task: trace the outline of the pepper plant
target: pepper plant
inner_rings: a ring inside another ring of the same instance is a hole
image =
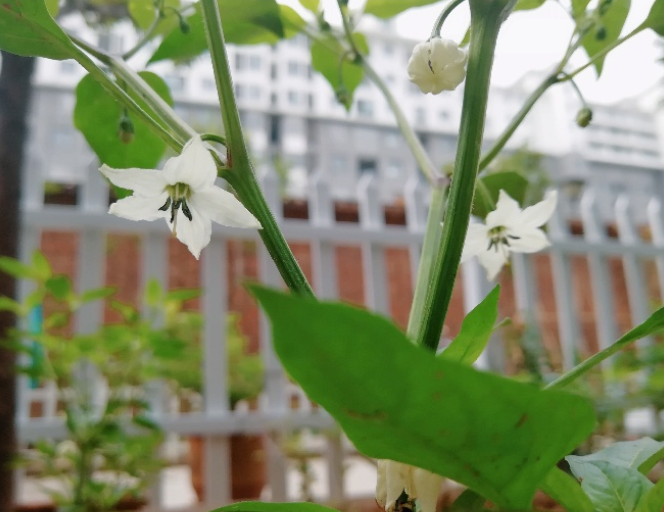
[[[76,123],[105,166],[102,170],[124,197],[110,211],[133,220],[165,218],[172,232],[197,256],[210,239],[211,221],[257,229],[290,293],[255,287],[251,290],[272,321],[275,349],[287,371],[311,397],[331,414],[360,452],[380,460],[376,500],[388,511],[417,508],[432,512],[441,477],[451,478],[469,487],[456,504],[459,510],[482,510],[487,499],[500,510],[530,510],[536,489],[542,489],[571,511],[660,511],[664,500],[664,483],[653,484],[643,476],[662,455],[662,444],[649,440],[618,445],[584,458],[569,459],[574,477],[557,468],[557,463],[590,435],[596,421],[590,400],[564,389],[618,350],[664,326],[664,310],[660,310],[613,344],[543,388],[476,370],[471,366],[488,341],[497,316],[497,288],[464,321],[462,330],[446,351],[436,354],[461,257],[479,256],[490,277],[495,276],[513,251],[533,252],[549,245],[541,228],[555,207],[555,194],[522,211],[523,178],[483,174],[543,94],[557,84],[572,84],[576,75],[591,65],[600,74],[608,53],[646,29],[664,36],[664,0],[655,0],[646,19],[627,35],[622,31],[631,0],[572,0],[565,5],[574,24],[565,53],[486,153],[481,152],[490,80],[496,43],[505,20],[523,10],[539,8],[546,0],[448,0],[425,40],[416,46],[406,72],[423,93],[443,94],[465,80],[458,144],[451,180],[434,167],[392,93],[366,57],[370,49],[356,22],[364,13],[386,18],[435,0],[367,0],[360,12],[351,12],[347,0],[337,0],[342,26],[330,26],[318,0],[300,0],[311,21],[273,0],[200,0],[192,4],[161,0],[128,0],[129,8],[144,36],[124,54],[110,54],[67,32],[52,19],[58,2],[39,0],[4,0],[0,5],[0,48],[16,54],[75,60],[90,73],[77,88]],[[399,129],[433,190],[413,301],[406,333],[382,317],[344,304],[318,301],[278,227],[258,184],[242,133],[225,44],[273,43],[300,33],[311,39],[312,67],[327,79],[341,103],[350,109],[354,90],[365,77],[374,82],[394,114]],[[128,62],[139,51],[152,52],[149,62],[192,59],[207,50],[214,70],[224,134],[198,134],[172,110],[166,86],[155,73],[135,70]],[[446,17],[460,5],[471,9],[468,52],[443,36]],[[258,512],[313,511],[323,508],[315,504],[233,504],[232,510]],[[238,201],[213,190],[214,173],[232,187]],[[182,155],[167,162],[162,172],[154,169],[167,145]],[[586,105],[576,118],[582,127],[591,122],[591,113]],[[586,53],[586,63],[574,70],[570,59],[578,53]],[[473,228],[463,254],[472,214],[485,222]],[[99,134],[115,134],[120,126],[120,139]]]

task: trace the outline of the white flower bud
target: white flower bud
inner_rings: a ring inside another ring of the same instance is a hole
[[[466,71],[467,53],[463,50],[452,40],[436,37],[425,42],[417,44],[409,61],[407,69],[410,80],[418,86],[423,93],[438,94],[444,90],[453,90],[465,79]]]
[[[438,498],[441,488],[443,477],[409,465],[389,460],[378,460],[378,474],[376,492],[376,501],[387,512],[394,512],[397,499],[405,492],[409,501],[418,500],[421,512],[435,512]]]

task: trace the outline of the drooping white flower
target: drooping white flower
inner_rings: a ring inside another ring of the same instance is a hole
[[[410,81],[416,84],[423,93],[439,94],[444,90],[453,90],[465,79],[466,71],[467,53],[452,40],[435,37],[428,41],[418,44],[414,47],[412,55],[408,63],[407,69]]]
[[[421,512],[435,512],[437,502],[441,489],[443,477],[425,470],[402,463],[389,460],[378,460],[378,474],[376,492],[376,500],[380,506],[384,508],[386,512],[395,512],[397,501],[404,491],[408,498],[408,502],[418,501]]]
[[[493,281],[504,264],[508,261],[510,252],[525,253],[532,253],[542,250],[550,245],[545,233],[540,229],[549,219],[555,209],[557,198],[556,190],[548,192],[544,200],[521,211],[520,205],[503,190],[501,189],[496,209],[488,214],[484,223],[476,223],[469,226],[461,261],[463,262],[474,256],[478,257],[480,263],[486,270],[488,279]]]
[[[171,158],[167,161],[162,171],[136,168],[126,169],[113,169],[103,164],[99,171],[117,186],[131,190],[135,193],[111,205],[109,213],[131,220],[148,220],[165,219],[174,236],[187,246],[191,253],[198,259],[201,251],[211,240],[211,220],[226,226],[245,228],[261,228],[259,221],[230,193],[216,186],[217,170],[213,159],[200,137],[196,136],[187,143],[179,156]]]

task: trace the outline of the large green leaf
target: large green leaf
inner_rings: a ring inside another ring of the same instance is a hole
[[[591,0],[572,0],[572,15],[576,20],[580,20],[584,15],[587,7]]]
[[[246,502],[241,502],[215,509],[213,512],[339,512],[334,509],[314,503],[303,502],[287,503]]]
[[[664,479],[662,479],[656,483],[654,487],[642,498],[635,512],[661,512],[664,508]]]
[[[459,333],[449,346],[441,353],[439,357],[469,365],[473,364],[485,348],[491,336],[498,314],[498,301],[500,293],[500,285],[497,285],[464,319]]]
[[[592,431],[595,422],[592,404],[583,397],[563,392],[554,393],[439,358],[412,343],[387,319],[343,304],[323,303],[254,286],[253,292],[271,319],[275,349],[288,373],[299,383],[312,400],[320,404],[337,420],[357,449],[368,456],[405,462],[454,479],[493,501],[499,508],[528,509],[538,485],[561,457],[568,453]]]
[[[274,44],[281,38],[285,36],[284,27],[281,16],[282,11],[275,0],[218,0],[219,8],[226,42],[237,44],[258,44],[263,43]],[[178,60],[190,60],[204,52],[208,48],[200,5],[196,4],[194,13],[186,19],[190,29],[187,34],[176,28],[165,37],[149,62],[155,62],[167,59]]]
[[[594,505],[596,512],[634,512],[641,501],[655,485],[636,469],[615,465],[605,461],[597,460],[587,460],[583,457],[569,456],[568,460],[572,471],[579,480],[583,489]]]
[[[132,19],[140,29],[145,30],[151,26],[157,14],[154,2],[142,0],[129,0],[128,5],[128,10]],[[164,9],[163,13],[165,17],[171,16],[175,17],[172,9],[179,9],[180,5],[180,0],[165,0],[163,4]]]
[[[311,60],[313,69],[321,73],[329,83],[348,111],[352,104],[353,94],[355,90],[363,80],[364,72],[361,66],[344,60],[341,67],[342,73],[342,81],[340,81],[339,70],[339,64],[344,55],[345,51],[340,42],[334,37],[328,36],[322,41],[315,40],[311,46]],[[356,32],[353,37],[360,50],[366,54],[370,51],[364,35]],[[339,94],[342,89],[343,93]]]
[[[70,39],[52,18],[46,5],[43,0],[1,0],[0,5],[0,49],[20,56],[36,56],[59,60],[70,59],[74,53],[76,49]]]
[[[547,475],[546,479],[540,484],[540,488],[547,494],[555,500],[569,512],[594,512],[594,506],[577,481],[572,477],[557,467],[551,470]]]
[[[664,0],[656,0],[652,6],[646,19],[641,26],[644,28],[650,28],[656,32],[659,36],[664,36]]]
[[[518,0],[514,10],[516,11],[521,10],[530,10],[535,9],[540,7],[544,4],[546,0]]]
[[[580,459],[586,462],[597,461],[605,461],[617,466],[634,469],[637,470],[643,474],[647,474],[664,456],[664,442],[658,442],[648,437],[637,440],[631,441],[618,442],[603,449],[598,452],[581,457],[571,456],[567,459]]]
[[[582,45],[590,58],[592,58],[613,43],[619,38],[630,8],[630,0],[613,0],[605,14],[601,17],[599,28],[590,31],[582,40]],[[602,72],[604,63],[606,56],[604,55],[596,59],[593,63],[599,77]],[[602,37],[597,36],[601,33]]]
[[[504,190],[514,199],[519,203],[523,203],[528,185],[528,181],[522,174],[512,171],[498,172],[489,174],[479,179],[476,192],[474,198],[472,214],[483,219],[494,209],[499,197],[500,189]],[[489,197],[485,197],[488,193]]]
[[[440,0],[367,0],[365,7],[365,13],[372,14],[381,18],[390,18],[410,8],[423,6],[435,3]]]
[[[305,8],[314,14],[317,14],[320,8],[320,0],[299,0],[299,3]]]
[[[102,162],[114,168],[127,168],[136,167],[154,169],[161,160],[167,145],[138,119],[132,118],[134,129],[134,141],[125,144],[118,135],[119,123],[123,113],[122,107],[104,90],[102,86],[88,74],[81,80],[76,89],[76,103],[74,113],[74,125],[82,132],[90,146]],[[141,77],[169,104],[173,104],[167,85],[160,77],[150,72],[140,72]],[[141,98],[130,92],[139,105],[152,114],[152,112]]]

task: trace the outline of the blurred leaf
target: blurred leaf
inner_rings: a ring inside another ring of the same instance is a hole
[[[500,285],[497,285],[464,319],[459,333],[449,346],[445,348],[439,357],[471,366],[484,350],[491,336],[498,314],[498,301],[500,294]]]
[[[586,11],[587,7],[591,0],[572,0],[572,13],[574,18],[578,20],[582,18]]]
[[[63,301],[67,300],[72,294],[72,287],[70,279],[64,275],[55,275],[47,280],[45,285],[47,290],[58,300]]]
[[[162,427],[152,419],[144,415],[137,415],[132,418],[132,422],[138,426],[154,431],[160,431]]]
[[[540,484],[540,488],[547,494],[563,506],[567,511],[574,512],[594,512],[594,506],[577,481],[571,476],[555,466],[547,475],[546,479]]]
[[[265,502],[241,502],[219,508],[210,512],[338,512],[338,510],[314,503],[296,502],[283,503]]]
[[[147,305],[151,307],[156,307],[161,300],[163,292],[161,285],[157,279],[151,279],[147,282],[144,294],[144,298]]]
[[[612,1],[606,12],[600,19],[599,26],[589,32],[582,40],[582,45],[591,60],[596,55],[616,41],[619,38],[630,8],[630,0],[612,0]],[[598,77],[601,75],[606,54],[596,60],[593,64],[597,72]],[[603,37],[598,37],[598,31],[603,29]]]
[[[91,148],[95,151],[101,162],[115,168],[126,169],[134,167],[152,169],[156,168],[165,152],[166,144],[139,119],[134,119],[135,139],[127,145],[118,137],[119,122],[123,114],[123,109],[103,88],[92,76],[86,75],[76,87],[76,103],[74,113],[74,125],[82,132]],[[174,105],[167,86],[159,76],[150,72],[139,72],[140,76],[170,105]],[[141,98],[130,92],[139,105],[151,115],[156,116]]]
[[[340,97],[339,92],[343,90],[343,103],[348,111],[351,107],[354,91],[363,80],[364,72],[361,66],[347,61],[344,57],[345,50],[337,38],[327,35],[324,42],[314,41],[311,46],[311,60],[313,69],[321,73],[329,83],[338,98]],[[353,37],[360,50],[366,54],[370,51],[364,35],[356,32]],[[342,73],[343,82],[340,82],[339,71],[339,63],[343,57]]]
[[[292,8],[283,4],[279,4],[280,14],[284,29],[284,38],[288,39],[301,32],[302,28],[306,25],[306,21]]]
[[[155,8],[154,2],[143,0],[129,0],[128,7],[129,12],[132,19],[141,30],[147,30],[152,24],[158,14]],[[180,0],[164,0],[163,4],[165,9],[164,14],[167,16],[172,14],[172,8],[176,9],[180,9]]]
[[[518,1],[514,9],[515,11],[522,10],[530,10],[535,9],[540,7],[544,4],[546,0],[518,0]]]
[[[56,18],[59,12],[59,8],[60,0],[45,0],[45,4],[48,12],[49,14],[52,18]]]
[[[642,24],[641,27],[645,28],[649,28],[656,32],[659,36],[664,36],[664,0],[656,0],[652,6],[646,19]]]
[[[112,287],[105,287],[89,290],[84,292],[80,295],[79,299],[81,303],[86,303],[98,300],[107,298],[111,296],[116,292],[116,288]]]
[[[218,0],[226,43],[239,44],[258,44],[262,43],[273,44],[285,36],[280,7],[275,0]],[[178,28],[173,29],[163,40],[149,61],[151,63],[168,59],[178,61],[190,60],[207,50],[207,43],[200,5],[196,4],[194,13],[186,19],[190,29],[189,34],[185,34]]]
[[[0,270],[10,275],[15,278],[33,280],[39,281],[41,277],[40,273],[38,269],[24,264],[13,258],[2,256],[0,259]]]
[[[433,4],[439,0],[367,0],[365,7],[365,13],[374,15],[384,19],[392,17],[408,9]]]
[[[484,506],[486,499],[468,488],[460,494],[450,507],[449,512],[484,512]]]
[[[183,302],[198,297],[202,294],[200,289],[180,289],[178,290],[171,290],[166,293],[166,300],[170,301],[174,301]]]
[[[570,456],[569,458],[580,459],[585,462],[604,461],[622,467],[635,469],[643,474],[647,474],[660,460],[664,458],[664,442],[658,442],[650,438],[645,437],[637,440],[631,441],[617,442],[598,452],[581,457]]]
[[[348,437],[360,452],[370,457],[400,461],[446,476],[465,485],[494,502],[497,507],[511,509],[528,509],[537,487],[560,458],[567,454],[593,430],[595,422],[593,407],[587,399],[570,393],[554,393],[442,359],[415,345],[389,321],[382,317],[340,303],[325,303],[252,286],[252,291],[271,320],[275,350],[286,370],[314,402],[325,408],[339,423]]]
[[[635,468],[618,466],[602,460],[584,460],[586,457],[568,456],[567,459],[574,474],[580,482],[583,489],[592,502],[597,512],[634,512],[642,499],[654,485],[642,474]]]
[[[299,0],[299,3],[305,8],[314,14],[317,14],[320,8],[320,0]]]
[[[641,500],[635,512],[662,512],[664,505],[664,479],[660,479]]]
[[[8,297],[4,296],[0,296],[0,311],[9,311],[18,316],[22,316],[23,310],[21,304],[14,300]]]
[[[472,214],[483,219],[494,209],[499,197],[500,189],[504,190],[514,199],[522,205],[528,186],[528,180],[517,172],[508,171],[492,173],[480,178],[475,195],[474,200]],[[491,201],[487,200],[485,193],[489,194]],[[485,189],[480,188],[482,183]]]
[[[52,275],[52,269],[50,263],[41,251],[37,250],[32,253],[32,266],[43,282]]]
[[[65,33],[52,18],[44,0],[3,0],[0,4],[0,48],[14,54],[24,56],[35,56],[58,60],[70,59],[76,52],[76,48]]]

